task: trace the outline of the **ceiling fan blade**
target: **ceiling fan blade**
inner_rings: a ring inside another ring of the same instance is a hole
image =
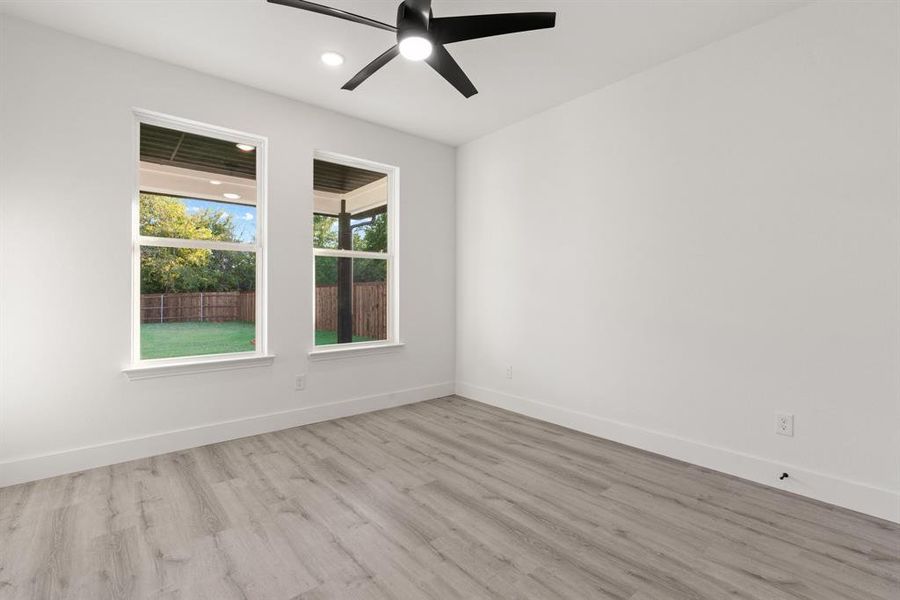
[[[382,22],[334,8],[303,0],[267,0],[271,3],[309,11],[342,19],[366,25],[393,32],[396,32],[396,27]]]
[[[430,32],[435,42],[443,44],[526,31],[555,27],[556,12],[533,12],[526,13],[491,14],[438,18],[431,19],[430,26]]]
[[[424,60],[436,71],[457,89],[461,93],[468,98],[478,93],[478,91],[449,52],[441,45],[435,43],[431,55]]]
[[[395,45],[367,65],[343,86],[342,89],[348,90],[352,91],[368,78],[384,66],[399,54],[399,46]]]

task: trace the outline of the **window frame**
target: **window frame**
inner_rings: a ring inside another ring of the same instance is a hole
[[[268,353],[267,302],[267,151],[268,141],[265,137],[142,109],[133,109],[134,123],[132,206],[131,223],[131,310],[132,314],[130,367],[124,370],[131,379],[149,378],[148,371],[163,375],[196,372],[190,367],[197,366],[199,371],[272,364],[271,357]],[[254,351],[198,355],[152,359],[141,359],[141,318],[140,259],[142,246],[252,252],[256,255],[255,292],[256,345]],[[143,236],[140,232],[140,154],[141,124],[154,125],[227,141],[254,145],[256,149],[256,242],[249,243]],[[211,368],[203,369],[204,364]]]
[[[398,257],[399,243],[399,167],[328,151],[314,150],[313,160],[321,160],[345,166],[354,167],[385,174],[387,178],[387,252],[378,252],[316,248],[314,238],[311,238],[312,255],[311,260],[311,296],[312,300],[310,349],[309,354],[311,359],[324,358],[338,354],[359,355],[385,348],[396,348],[403,345],[400,339],[399,296],[399,261]],[[321,345],[315,345],[316,297],[315,261],[317,257],[384,260],[386,264],[386,290],[387,294],[386,339],[361,342]],[[309,212],[309,231],[312,232],[312,224],[315,207]]]

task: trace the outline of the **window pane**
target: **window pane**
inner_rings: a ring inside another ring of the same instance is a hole
[[[315,346],[337,343],[337,320],[338,316],[337,293],[337,269],[338,259],[331,257],[317,257],[315,259],[315,279],[316,283],[315,306]]]
[[[341,248],[341,240],[340,219],[334,216],[319,214],[314,214],[313,229],[313,244],[315,248],[328,249],[350,249],[358,251],[387,252],[387,215],[385,211],[362,219],[352,218],[348,219],[350,247]]]
[[[211,250],[152,247],[141,247],[141,359],[152,359],[254,351],[256,335],[255,253]]]
[[[256,169],[256,148],[253,146],[141,123],[140,134],[139,187],[140,195],[140,234],[147,236],[202,240],[215,240],[250,243],[256,240],[257,200]]]
[[[385,173],[378,172],[321,160],[314,160],[314,247],[377,252],[387,252],[387,229],[388,179]]]
[[[316,257],[316,322],[315,345],[382,340],[387,339],[387,261],[378,259],[359,259],[324,257]]]
[[[352,220],[351,225],[353,232],[353,249],[359,251],[382,252],[387,252],[387,211],[359,220]]]
[[[146,236],[200,240],[211,240],[246,243],[253,243],[256,239],[256,225],[257,215],[256,206],[145,193],[140,193],[140,234]]]
[[[352,259],[353,274],[353,333],[366,341],[387,339],[387,261],[376,259]]]

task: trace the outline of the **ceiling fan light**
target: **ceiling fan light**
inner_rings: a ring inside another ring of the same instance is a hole
[[[236,144],[235,144],[238,149],[244,152],[249,152],[255,150],[255,146],[248,144],[242,143],[238,143]]]
[[[412,61],[420,61],[424,60],[430,56],[433,48],[431,43],[427,38],[419,36],[410,36],[403,39],[399,42],[399,50],[401,55],[405,58]]]

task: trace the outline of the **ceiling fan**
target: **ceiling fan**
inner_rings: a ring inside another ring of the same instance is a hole
[[[426,62],[468,99],[478,91],[458,64],[446,49],[445,44],[506,34],[555,27],[556,12],[535,12],[496,14],[435,18],[432,13],[430,0],[403,0],[398,8],[396,26],[334,8],[303,0],[267,0],[273,3],[327,15],[396,33],[398,43],[386,51],[366,66],[345,84],[341,89],[353,90],[399,54],[410,60]]]

